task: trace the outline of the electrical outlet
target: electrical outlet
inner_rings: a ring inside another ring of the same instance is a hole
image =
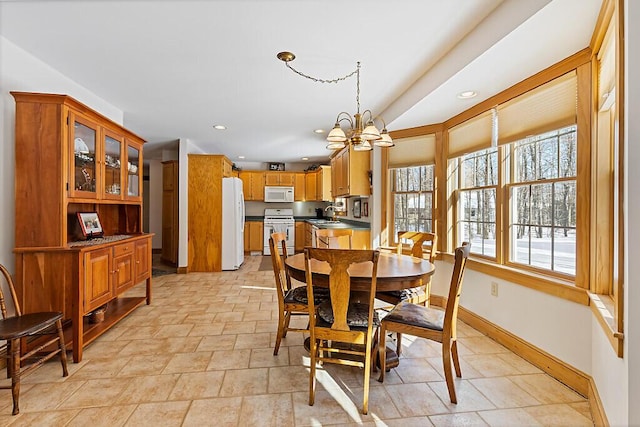
[[[496,282],[491,282],[491,295],[497,297],[498,295],[498,283]]]

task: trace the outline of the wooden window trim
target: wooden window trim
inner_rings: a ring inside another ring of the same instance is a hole
[[[560,298],[586,306],[589,305],[589,296],[586,289],[578,288],[572,281],[566,280],[555,276],[528,271],[521,268],[514,268],[506,265],[502,265],[486,260],[475,255],[466,263],[466,268],[504,280]],[[441,259],[448,262],[453,262],[453,254],[447,253],[441,253]]]

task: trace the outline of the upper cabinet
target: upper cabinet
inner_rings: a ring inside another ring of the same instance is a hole
[[[16,102],[16,146],[21,148],[15,152],[16,196],[16,210],[24,220],[16,221],[16,247],[61,247],[77,239],[79,231],[76,212],[95,211],[99,213],[105,235],[118,234],[137,234],[142,232],[142,149],[144,141],[140,137],[74,99],[65,95],[12,92]]]
[[[223,177],[238,177],[238,173],[234,169],[234,164],[228,158],[224,157],[222,166],[223,168]]]
[[[299,173],[295,173],[294,182],[294,201],[305,201],[306,197],[305,180],[306,174],[302,172],[297,172]]]
[[[257,171],[242,171],[239,173],[239,177],[243,182],[243,187],[244,197],[246,201],[262,201],[264,198],[265,172]]]
[[[331,166],[321,165],[316,170],[307,172],[305,178],[305,201],[332,201],[331,178]]]
[[[265,172],[265,186],[295,186],[295,173],[291,172]]]
[[[370,151],[354,151],[352,146],[350,145],[343,149],[331,159],[331,182],[333,197],[364,196],[370,195],[369,171],[370,169]]]
[[[142,197],[142,152],[140,144],[127,139],[126,162],[127,167],[126,172],[126,180],[127,190],[125,196],[125,198],[130,200],[141,201]]]
[[[70,147],[69,151],[71,155],[71,170],[68,178],[69,194],[72,197],[97,199],[99,192],[99,187],[97,187],[99,171],[99,166],[98,159],[101,154],[99,151],[99,141],[101,136],[100,127],[98,124],[79,114],[74,112],[69,112],[68,119],[71,124],[69,131],[70,135],[68,143]]]
[[[69,125],[69,137],[68,142],[70,157],[70,168],[67,180],[69,198],[74,199],[96,199],[141,201],[142,187],[142,142],[137,138],[125,137],[112,126],[102,125],[78,112],[71,110],[68,115]]]

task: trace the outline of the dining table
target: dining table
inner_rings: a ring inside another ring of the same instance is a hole
[[[378,260],[377,279],[377,292],[400,290],[416,287],[435,272],[434,264],[425,259],[393,253],[381,252]],[[348,270],[350,276],[352,291],[368,291],[371,285],[372,263],[354,263]],[[306,283],[306,273],[304,252],[286,257],[285,262],[285,267],[291,278]],[[312,259],[311,264],[312,279],[314,286],[328,287],[330,268],[328,263]]]
[[[378,262],[376,292],[407,289],[419,286],[435,272],[435,265],[428,260],[407,255],[394,253],[380,252]],[[350,275],[351,291],[358,293],[371,290],[372,265],[370,262],[352,264],[348,270]],[[306,283],[306,273],[304,252],[286,257],[285,262],[285,267],[291,278]],[[329,287],[329,281],[330,267],[328,263],[312,259],[311,264],[312,279],[314,286]],[[397,366],[399,362],[397,354],[391,349],[387,347],[387,371],[391,368]],[[308,352],[310,347],[309,338],[305,338],[304,347]],[[377,352],[373,355],[377,358]]]

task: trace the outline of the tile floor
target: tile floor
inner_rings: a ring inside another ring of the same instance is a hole
[[[238,272],[175,274],[153,278],[153,305],[141,307],[85,349],[83,362],[69,365],[70,375],[63,379],[59,363],[48,363],[23,380],[19,416],[11,416],[11,395],[9,390],[0,390],[0,425],[25,426],[316,426],[324,425],[423,426],[487,425],[494,426],[537,425],[580,426],[592,425],[589,404],[585,399],[498,344],[463,323],[459,327],[459,346],[463,378],[456,381],[459,404],[450,404],[441,369],[440,349],[436,344],[407,336],[403,340],[405,347],[400,366],[389,373],[382,385],[372,377],[369,415],[361,415],[363,375],[360,369],[331,365],[319,370],[315,406],[308,406],[308,357],[303,347],[302,333],[291,333],[284,339],[278,356],[271,355],[276,329],[277,307],[272,271],[257,271],[262,257],[247,257],[246,262]],[[144,293],[143,285],[129,292]]]

